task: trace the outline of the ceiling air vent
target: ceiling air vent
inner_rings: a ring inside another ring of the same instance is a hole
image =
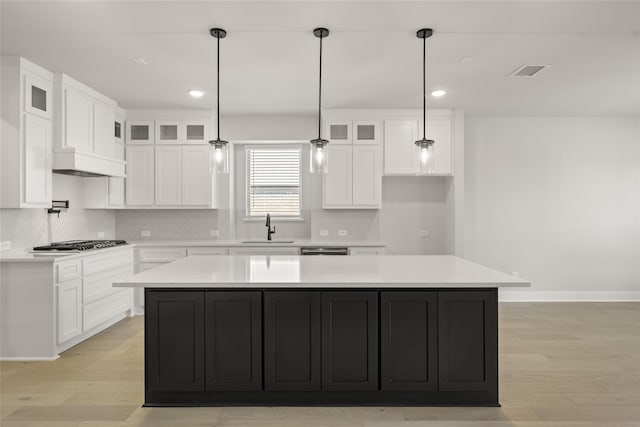
[[[510,74],[512,76],[523,77],[531,77],[539,73],[543,70],[549,67],[548,65],[523,65]]]

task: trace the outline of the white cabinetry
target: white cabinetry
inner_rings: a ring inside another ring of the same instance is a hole
[[[127,170],[126,187],[126,206],[152,206],[154,203],[154,146],[134,146],[128,145],[126,148]]]
[[[126,126],[126,144],[154,144],[154,121],[127,121]]]
[[[114,177],[87,177],[83,179],[84,189],[84,207],[87,209],[114,209],[123,208],[125,203],[125,182],[124,178]]]
[[[59,345],[74,338],[82,333],[82,279],[74,279],[56,285],[57,337],[56,342]]]
[[[113,176],[124,177],[125,162],[117,157],[115,145],[114,128],[117,106],[116,102],[87,86],[63,74],[57,74],[55,78],[55,93],[53,157],[53,169],[61,171],[74,171]]]
[[[198,146],[182,146],[182,206],[204,206],[217,207],[217,201],[216,193],[214,193],[213,178],[209,168],[209,146]]]
[[[3,57],[0,88],[2,116],[0,154],[0,208],[50,208],[52,197],[52,141],[51,100],[53,75],[35,64],[18,57]]]
[[[155,147],[155,205],[180,205],[182,201],[182,151],[180,146],[161,146],[159,145]]]
[[[416,155],[415,141],[422,137],[422,121],[417,118],[400,119],[384,120],[384,175],[415,175],[418,171],[418,167]],[[427,138],[435,141],[433,146],[434,156],[434,175],[439,176],[452,175],[452,121],[450,116],[427,118]]]
[[[382,138],[380,135],[381,121],[329,121],[326,128],[331,137],[331,141],[328,146],[328,172],[323,177],[323,209],[376,209],[380,207],[381,201],[382,151],[380,143]]]

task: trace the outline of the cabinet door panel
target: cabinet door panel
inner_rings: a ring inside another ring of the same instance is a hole
[[[352,182],[353,178],[352,169],[352,160],[353,150],[351,146],[337,145],[328,145],[328,172],[323,175],[323,192],[324,200],[323,207],[338,207],[351,206],[353,201],[353,193]]]
[[[211,122],[206,120],[195,120],[191,121],[183,121],[183,142],[186,144],[207,144],[211,136]]]
[[[182,144],[182,122],[178,121],[155,121],[155,144]]]
[[[451,391],[497,390],[497,290],[462,290],[460,291],[442,291],[438,293],[438,326],[439,348],[439,390]]]
[[[65,98],[65,110],[64,114],[65,120],[65,143],[67,147],[73,147],[80,151],[89,152],[93,152],[93,101],[88,97],[72,89],[67,88],[64,90]]]
[[[124,206],[125,186],[124,178],[114,177],[108,177],[108,205],[113,207],[117,207]]]
[[[82,333],[82,280],[78,278],[61,284],[57,285],[57,343],[61,344]]]
[[[182,151],[180,146],[155,146],[155,201],[156,205],[180,205],[182,202]]]
[[[40,116],[47,119],[52,119],[52,83],[49,81],[37,75],[28,72],[24,72],[24,108],[26,112]]]
[[[262,344],[261,333],[262,327],[261,314],[261,293],[257,291],[240,291],[236,292],[216,291],[210,291],[205,294],[206,350],[206,390],[211,391],[253,391],[262,389]]]
[[[154,121],[126,121],[126,144],[154,144]]]
[[[320,390],[321,385],[320,346],[320,315],[320,292],[288,291],[266,291],[265,296],[265,390],[291,391],[302,390]]]
[[[145,331],[146,335],[145,364],[147,370],[146,377],[147,391],[204,391],[204,291],[162,291],[146,290],[146,297]]]
[[[209,168],[209,146],[182,146],[182,204],[192,206],[206,206],[210,205],[212,181],[212,175]]]
[[[357,145],[353,147],[353,191],[352,197],[354,207],[379,207],[381,203],[381,150],[379,146],[373,145]]]
[[[434,156],[434,172],[438,174],[452,174],[452,143],[452,124],[450,119],[427,119],[427,137],[435,141],[433,146]]]
[[[411,175],[417,173],[417,166],[415,150],[415,142],[418,138],[418,120],[385,120],[384,124],[385,128],[384,147],[384,173],[391,175]]]
[[[51,121],[26,113],[24,117],[24,199],[26,203],[43,203],[47,205],[51,203],[51,183],[52,179],[51,162]]]
[[[325,125],[326,126],[325,137],[329,140],[331,144],[335,145],[340,144],[352,144],[352,121],[327,121]]]
[[[94,119],[93,132],[94,150],[95,154],[111,158],[115,158],[115,143],[114,132],[115,112],[114,108],[99,102],[94,102],[94,106],[93,115]]]
[[[382,291],[381,296],[381,378],[382,390],[399,391],[422,391],[437,390],[437,293],[433,291],[402,292]]]
[[[126,168],[127,175],[126,180],[126,201],[127,205],[154,205],[154,146],[126,146],[126,159],[127,163]]]
[[[353,121],[353,144],[378,144],[382,142],[382,121]]]
[[[351,291],[328,291],[322,293],[322,390],[337,391],[370,391],[378,389],[378,304],[377,291]]]

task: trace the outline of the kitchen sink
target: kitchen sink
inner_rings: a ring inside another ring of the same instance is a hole
[[[283,239],[275,240],[269,240],[263,239],[265,240],[245,240],[241,241],[241,243],[246,244],[272,244],[276,243],[277,244],[281,244],[294,243],[294,240],[281,240]]]

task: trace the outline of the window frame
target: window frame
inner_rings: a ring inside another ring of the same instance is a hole
[[[299,174],[298,178],[299,186],[299,215],[283,215],[271,214],[271,220],[276,222],[283,221],[305,221],[302,215],[303,207],[303,178],[304,152],[302,144],[276,144],[260,143],[262,144],[244,145],[244,187],[245,197],[244,216],[243,221],[251,222],[252,221],[265,221],[265,215],[249,215],[250,202],[249,197],[249,188],[250,184],[249,175],[248,158],[250,150],[295,150],[299,152]]]

